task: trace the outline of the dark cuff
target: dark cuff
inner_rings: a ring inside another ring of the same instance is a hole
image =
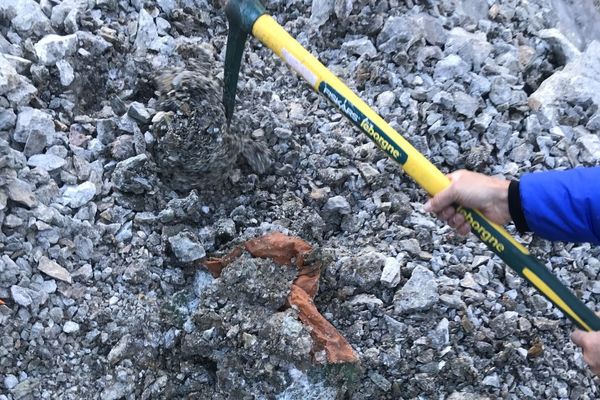
[[[519,181],[511,181],[509,185],[508,194],[508,199],[509,211],[512,219],[517,229],[520,233],[524,233],[530,231],[529,227],[525,218],[521,202],[520,193],[520,185]]]

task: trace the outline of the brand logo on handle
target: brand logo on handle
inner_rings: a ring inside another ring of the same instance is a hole
[[[347,99],[325,82],[321,82],[319,86],[319,91],[328,98],[331,102],[335,104],[340,111],[362,130],[384,151],[392,158],[401,164],[404,164],[408,158],[407,154],[393,141],[371,120],[367,117]]]

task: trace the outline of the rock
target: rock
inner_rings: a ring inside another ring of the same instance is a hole
[[[61,168],[66,164],[66,160],[62,158],[52,154],[37,154],[30,157],[27,162],[27,165],[34,168],[40,168],[44,170],[49,172]]]
[[[110,364],[114,365],[121,361],[122,359],[126,357],[129,348],[133,337],[129,334],[124,334],[118,342],[110,351],[107,356],[107,360]]]
[[[117,129],[117,125],[113,119],[99,119],[96,123],[96,132],[98,140],[104,145],[108,145],[113,142],[116,136]]]
[[[492,81],[491,89],[489,95],[489,97],[493,104],[500,106],[506,106],[510,102],[512,95],[512,90],[510,86],[504,78],[500,77],[495,77]]]
[[[424,13],[418,15],[413,19],[414,23],[419,27],[424,39],[429,43],[435,46],[442,46],[447,42],[448,32],[444,28],[442,22],[438,19]]]
[[[496,387],[498,388],[501,386],[500,381],[498,374],[495,373],[484,377],[483,382],[482,380],[483,385]]]
[[[336,213],[344,215],[350,214],[351,211],[351,207],[347,200],[342,196],[336,196],[328,199],[322,210],[326,213]]]
[[[19,383],[17,377],[11,374],[7,374],[5,378],[4,379],[4,385],[6,389],[11,390]]]
[[[454,79],[458,78],[462,78],[466,76],[469,70],[468,64],[464,61],[457,55],[452,54],[437,62],[434,72],[434,79],[443,82]]]
[[[28,35],[32,33],[39,36],[52,32],[50,21],[41,9],[40,5],[33,0],[3,0],[0,4],[0,14],[6,15],[11,21],[13,28],[20,33]]]
[[[19,75],[16,70],[8,60],[0,53],[0,95],[4,95],[5,93],[10,92],[17,88],[20,83],[20,79]]]
[[[334,11],[335,0],[312,0],[311,13],[310,21],[314,26],[318,28],[323,25],[327,21]]]
[[[517,312],[511,311],[507,311],[490,321],[490,327],[494,333],[497,338],[503,338],[513,334],[516,330],[519,317]]]
[[[349,17],[352,12],[353,8],[353,4],[354,0],[335,0],[334,10],[336,15],[338,19],[343,20]]]
[[[453,95],[454,101],[454,105],[455,109],[458,113],[463,115],[468,118],[474,118],[476,113],[479,108],[479,100],[463,92],[455,92]]]
[[[391,389],[392,385],[390,381],[380,374],[374,371],[370,371],[368,375],[372,382],[382,390],[385,392],[389,392]]]
[[[130,117],[139,122],[146,124],[150,121],[151,115],[143,104],[138,102],[132,102],[129,107],[127,113]]]
[[[439,350],[446,346],[449,342],[449,323],[448,319],[444,318],[438,323],[435,329],[429,335],[432,347],[433,347]]]
[[[70,63],[65,60],[60,60],[56,62],[56,66],[59,72],[59,76],[61,85],[66,87],[70,85],[74,81],[75,77],[73,68]]]
[[[600,159],[600,139],[597,134],[587,134],[577,139],[577,142],[580,146],[582,150],[580,157],[581,161],[587,163],[592,164],[596,164]]]
[[[600,106],[600,42],[596,41],[592,41],[584,52],[566,65],[563,70],[556,72],[542,83],[536,91],[529,96],[529,104],[532,109],[541,111],[545,117],[553,123],[556,123],[561,105],[561,101],[567,100],[577,103],[584,103],[589,99],[598,106]]]
[[[50,66],[65,58],[74,54],[77,50],[77,36],[74,34],[64,36],[60,36],[55,34],[51,34],[44,37],[34,45],[35,52],[40,62],[46,66]]]
[[[362,291],[368,290],[376,286],[380,279],[382,270],[386,261],[386,257],[381,253],[374,251],[368,251],[353,257],[345,257],[340,259],[339,280],[342,284],[349,286],[358,288]]]
[[[154,41],[158,39],[158,30],[152,17],[145,8],[142,8],[139,13],[136,37],[135,38],[134,46],[136,50],[136,55],[141,56],[145,55]]]
[[[379,50],[385,53],[390,53],[405,50],[410,46],[408,45],[419,40],[421,36],[417,26],[409,18],[402,16],[391,16],[386,21],[382,29],[377,38],[377,46]]]
[[[424,267],[417,265],[413,271],[411,277],[403,287],[398,291],[394,297],[394,305],[396,313],[408,313],[416,311],[425,311],[432,307],[439,300],[438,287],[434,273]]]
[[[12,109],[0,109],[0,131],[4,130],[8,130],[14,127],[17,119],[16,115]],[[2,78],[0,76],[0,82]],[[1,68],[0,66],[0,70],[1,72]]]
[[[152,189],[150,182],[142,175],[148,159],[145,154],[141,154],[118,162],[112,175],[112,180],[115,188],[122,192],[141,194]]]
[[[15,130],[13,134],[13,139],[17,142],[22,143],[26,143],[29,137],[33,133],[38,133],[44,136],[47,142],[51,142],[55,134],[53,118],[50,115],[42,111],[33,108],[25,107],[19,112]]]
[[[72,321],[66,321],[63,326],[63,332],[68,334],[78,332],[80,329],[80,325]]]
[[[385,91],[378,95],[377,98],[376,103],[379,108],[388,108],[392,106],[395,100],[395,94],[391,91]]]
[[[14,285],[10,289],[11,295],[13,300],[18,304],[25,307],[31,305],[32,301],[33,301],[31,296],[29,290],[20,286]]]
[[[396,287],[400,283],[401,277],[401,267],[399,262],[396,258],[392,257],[387,257],[384,266],[381,276],[380,280],[383,285],[387,287],[392,288]]]
[[[205,257],[206,253],[202,245],[200,244],[195,236],[188,232],[182,232],[174,236],[169,237],[168,241],[174,254],[179,261],[186,263],[199,260]]]
[[[62,199],[63,203],[73,208],[78,208],[86,204],[92,200],[96,194],[96,187],[94,183],[89,181],[88,181],[76,186],[67,186],[65,190],[62,195]]]
[[[559,30],[554,28],[540,30],[538,33],[539,37],[545,40],[553,47],[554,53],[559,63],[563,65],[574,60],[581,55],[581,51]]]
[[[68,283],[72,283],[72,279],[70,273],[64,268],[54,261],[44,256],[40,258],[38,265],[38,269],[45,274],[51,277]]]
[[[365,55],[371,58],[377,57],[377,50],[371,41],[366,37],[345,42],[344,42],[341,47],[351,54],[359,56]]]
[[[490,54],[493,48],[491,44],[487,42],[486,36],[483,32],[471,33],[460,27],[456,27],[451,30],[445,45],[445,54],[456,54],[467,63],[471,64],[474,70],[478,71],[485,60]]]
[[[33,207],[37,204],[37,200],[29,184],[25,182],[15,178],[10,180],[7,186],[8,193],[8,198],[16,202],[24,205],[29,208]]]

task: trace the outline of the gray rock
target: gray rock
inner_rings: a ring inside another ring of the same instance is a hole
[[[77,50],[77,36],[74,34],[63,36],[51,34],[44,37],[38,42],[34,46],[35,51],[38,58],[41,63],[47,66],[53,65],[67,57],[73,55]]]
[[[455,109],[458,113],[463,115],[469,118],[473,118],[479,108],[479,99],[471,96],[463,92],[455,92],[453,95],[454,101],[454,105]]]
[[[65,268],[61,266],[56,262],[44,256],[40,258],[38,265],[38,269],[45,274],[53,278],[61,280],[68,283],[72,283],[72,279],[70,274]]]
[[[125,334],[111,350],[107,356],[107,360],[110,364],[114,365],[121,361],[121,360],[127,356],[127,352],[131,347],[132,336],[129,334]]]
[[[462,78],[466,76],[469,70],[468,64],[464,61],[457,55],[452,54],[437,62],[434,72],[434,79],[443,82],[454,79],[458,78]]]
[[[143,104],[138,102],[132,102],[129,107],[127,113],[130,117],[137,121],[145,124],[149,122],[151,118],[151,115]]]
[[[459,26],[451,30],[446,41],[445,50],[446,54],[456,54],[460,56],[462,60],[472,65],[474,70],[478,71],[480,67],[488,56],[489,56],[493,48],[491,44],[487,42],[487,39],[485,34],[481,32],[473,33],[468,32]]]
[[[142,8],[139,13],[138,22],[138,26],[134,44],[136,55],[141,56],[145,55],[154,41],[158,39],[158,30],[152,17],[145,8]]]
[[[417,265],[413,271],[411,277],[407,282],[396,294],[394,298],[394,305],[396,313],[408,313],[416,311],[425,311],[431,308],[439,300],[438,287],[434,273],[424,267]]]
[[[312,1],[310,22],[316,27],[318,28],[324,24],[334,12],[335,0],[314,0]]]
[[[63,332],[68,334],[78,332],[80,329],[80,327],[78,323],[71,321],[66,321],[63,326]]]
[[[448,32],[444,28],[442,23],[440,19],[436,18],[424,13],[423,13],[416,16],[413,20],[415,24],[419,27],[424,39],[429,43],[435,46],[441,46],[445,44],[447,40],[448,36]]]
[[[102,144],[107,145],[113,142],[116,136],[117,126],[116,122],[112,119],[99,119],[96,123],[96,130],[97,138]]]
[[[363,291],[368,290],[376,286],[380,279],[382,270],[384,266],[387,257],[379,252],[373,251],[368,251],[354,257],[345,257],[340,260],[339,277],[339,281],[344,285],[358,288]]]
[[[495,77],[492,81],[491,91],[490,89],[489,97],[493,104],[498,105],[496,106],[508,105],[511,99],[512,95],[512,90],[510,86],[504,78],[500,77]]]
[[[384,266],[380,279],[381,283],[385,286],[390,288],[394,288],[400,283],[401,277],[401,267],[399,262],[396,258],[392,257],[387,257]]]
[[[391,91],[387,91],[380,93],[377,97],[376,102],[377,106],[381,108],[388,108],[392,106],[396,98],[394,93]]]
[[[545,40],[553,47],[554,53],[559,63],[565,64],[574,60],[581,55],[581,51],[558,29],[554,28],[540,30],[538,33],[539,37]]]
[[[29,157],[43,152],[46,147],[48,143],[48,138],[47,133],[43,132],[39,130],[32,130],[29,134],[27,138],[23,152],[25,156]]]
[[[76,186],[67,186],[65,190],[62,195],[62,202],[72,208],[78,208],[86,204],[92,200],[96,194],[96,187],[94,183],[89,181],[88,181]]]
[[[115,240],[122,243],[130,240],[133,236],[132,225],[132,221],[128,221],[121,227],[115,236]]]
[[[8,373],[4,379],[4,385],[6,389],[10,390],[14,388],[19,382],[17,377],[16,376]]]
[[[369,371],[368,375],[372,382],[385,392],[386,392],[390,391],[392,386],[391,382],[382,375],[374,371]]]
[[[11,109],[0,109],[0,131],[3,130],[8,130],[14,127],[16,122],[17,117],[13,110]]]
[[[6,15],[11,21],[13,28],[20,33],[28,35],[32,33],[39,36],[52,32],[52,29],[49,18],[43,12],[39,4],[32,0],[3,0],[0,4],[0,14]]]
[[[37,200],[29,184],[21,180],[15,178],[10,180],[7,185],[8,197],[11,200],[24,205],[29,208],[33,207],[37,204]]]
[[[349,52],[351,54],[359,56],[366,55],[371,58],[374,58],[377,54],[377,50],[369,38],[364,37],[361,38],[345,42],[342,44],[342,48]]]
[[[69,62],[65,60],[60,60],[56,62],[56,67],[58,68],[61,85],[66,87],[70,85],[74,81],[75,77],[73,68]]]
[[[20,79],[19,75],[16,70],[10,62],[0,53],[0,95],[3,95],[8,92],[12,91],[17,88],[20,83]]]
[[[582,149],[582,153],[580,153],[580,157],[581,161],[586,163],[593,164],[597,163],[600,159],[600,139],[597,134],[587,134],[577,139],[577,142]]]
[[[556,123],[563,101],[567,99],[570,101],[583,103],[590,99],[598,106],[600,106],[600,42],[594,40],[583,53],[565,66],[564,69],[555,73],[543,82],[539,87],[529,98],[529,104],[532,109],[541,111],[547,119],[554,123]]]
[[[497,373],[494,373],[483,378],[483,382],[482,380],[483,385],[495,387],[499,388],[501,385],[500,380]]]
[[[407,49],[409,45],[417,41],[421,38],[421,33],[412,20],[404,16],[391,16],[386,21],[382,29],[377,38],[377,46],[379,50],[385,53],[390,53]]]
[[[122,192],[141,194],[148,191],[152,188],[149,181],[142,175],[148,159],[145,154],[141,154],[119,162],[116,166],[112,176],[112,180],[115,187]]]
[[[27,165],[34,168],[40,168],[49,172],[61,168],[66,164],[66,160],[53,154],[37,154],[30,157],[27,162]]]
[[[514,333],[517,329],[517,325],[519,317],[517,312],[512,311],[507,311],[490,321],[490,327],[494,333],[497,338],[503,338],[508,336]]]
[[[174,236],[168,238],[169,243],[174,254],[179,261],[186,263],[199,260],[205,257],[206,253],[203,247],[195,236],[189,232],[182,232]]]
[[[344,215],[350,214],[351,210],[351,207],[347,200],[342,196],[334,196],[336,197],[329,198],[322,210],[327,213],[336,213]]]
[[[47,142],[52,142],[55,135],[55,132],[53,118],[48,114],[40,110],[27,107],[25,107],[18,114],[15,130],[13,134],[13,139],[17,142],[22,143],[26,143],[30,135],[35,132],[44,135]]]
[[[30,290],[17,285],[13,285],[10,289],[12,299],[18,304],[25,307],[30,305],[33,301],[30,292]]]
[[[449,342],[449,322],[447,318],[443,318],[432,332],[430,332],[429,337],[431,342],[431,346],[439,350],[446,346]]]

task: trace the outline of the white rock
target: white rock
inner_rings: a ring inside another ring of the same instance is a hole
[[[325,23],[329,18],[334,11],[335,0],[312,0],[311,14],[310,21],[314,26],[319,27]]]
[[[34,168],[39,168],[49,172],[58,169],[62,167],[66,164],[66,160],[62,158],[52,154],[37,154],[30,157],[27,162],[27,165]]]
[[[13,90],[19,85],[20,81],[19,76],[16,70],[12,64],[0,53],[0,95],[4,95],[4,94]]]
[[[63,267],[54,261],[44,256],[40,258],[38,265],[38,269],[45,274],[53,278],[61,280],[65,282],[72,283],[72,279],[70,273]]]
[[[62,86],[69,86],[73,82],[75,77],[73,68],[69,62],[65,60],[60,60],[56,63],[59,73],[60,81]]]
[[[10,291],[11,291],[11,295],[14,301],[18,304],[22,306],[29,306],[32,302],[32,300],[29,289],[16,285],[12,285]]]
[[[68,205],[72,208],[78,208],[86,204],[92,200],[96,194],[96,186],[91,181],[87,181],[77,186],[68,186],[64,192],[62,196],[64,203]]]
[[[58,61],[75,53],[77,49],[77,36],[74,34],[63,36],[51,34],[44,37],[33,46],[40,62],[48,66],[53,65]]]
[[[66,321],[64,325],[63,326],[63,332],[68,334],[69,333],[73,333],[79,331],[80,328],[79,324],[76,323],[72,321]]]
[[[383,285],[387,287],[393,288],[397,286],[400,282],[401,278],[401,267],[399,262],[396,258],[392,257],[385,258],[386,259],[380,280]]]

